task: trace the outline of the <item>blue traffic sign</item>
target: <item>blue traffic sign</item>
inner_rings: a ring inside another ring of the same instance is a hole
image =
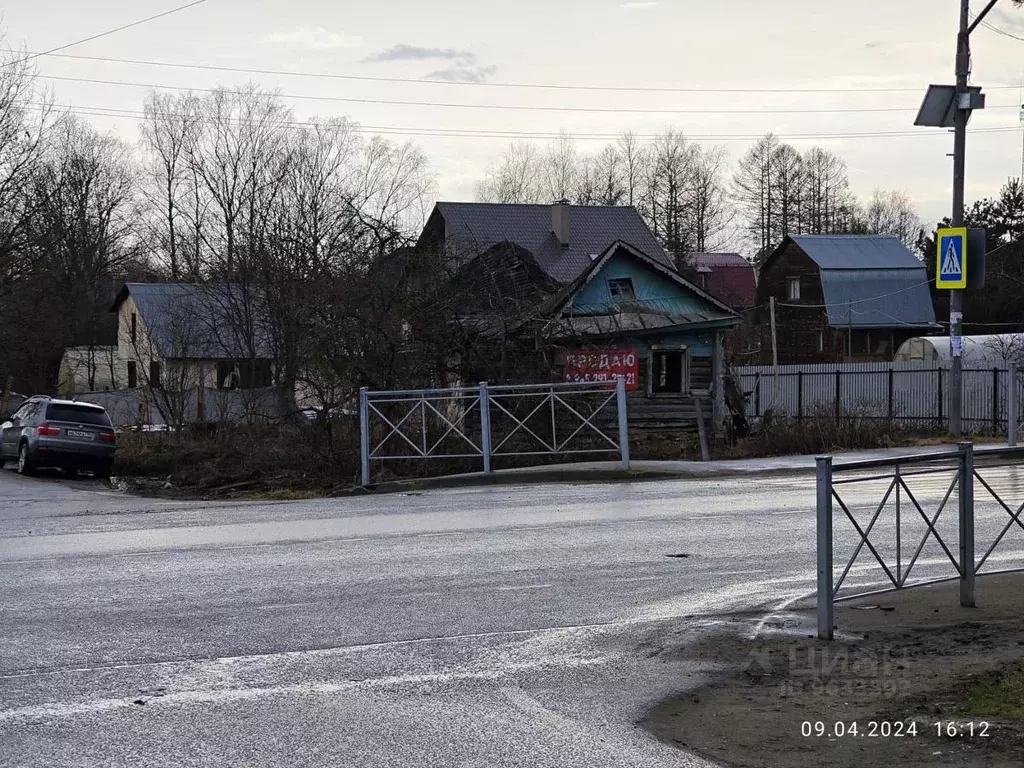
[[[939,230],[937,234],[937,253],[936,284],[938,288],[959,290],[967,287],[967,228],[948,228]]]

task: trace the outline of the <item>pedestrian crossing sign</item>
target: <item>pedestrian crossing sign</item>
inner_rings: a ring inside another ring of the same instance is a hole
[[[937,237],[937,253],[936,282],[937,287],[941,289],[963,289],[967,287],[967,228],[948,228],[938,230]]]

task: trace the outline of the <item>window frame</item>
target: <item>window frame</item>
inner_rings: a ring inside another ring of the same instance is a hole
[[[800,301],[802,298],[802,278],[799,276],[787,277],[786,290],[787,301]]]
[[[636,293],[634,284],[631,277],[620,277],[616,278],[608,278],[607,285],[609,296],[613,303],[626,303],[636,301]],[[628,296],[622,294],[621,288],[628,286]]]

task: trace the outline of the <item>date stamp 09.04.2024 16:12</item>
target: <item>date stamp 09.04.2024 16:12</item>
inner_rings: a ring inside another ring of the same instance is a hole
[[[991,725],[984,721],[936,721],[926,725],[909,719],[909,721],[836,721],[831,723],[820,721],[802,721],[801,726],[801,735],[810,738],[910,738],[930,733],[940,738],[957,738],[970,739],[991,737]]]

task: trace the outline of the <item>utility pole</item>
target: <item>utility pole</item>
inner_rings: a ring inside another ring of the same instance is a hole
[[[1021,172],[1020,179],[1023,184],[1024,182],[1024,104],[1022,104],[1020,110],[1020,120],[1022,127],[1022,142],[1021,165]]]
[[[964,221],[965,170],[966,160],[966,132],[969,112],[962,107],[961,100],[966,96],[970,69],[970,0],[961,0],[956,56],[956,105],[954,124],[953,197],[952,227],[963,227]],[[953,437],[960,437],[962,433],[962,416],[963,372],[962,355],[963,290],[956,289],[951,291],[950,300],[951,386],[949,407],[950,431]]]

